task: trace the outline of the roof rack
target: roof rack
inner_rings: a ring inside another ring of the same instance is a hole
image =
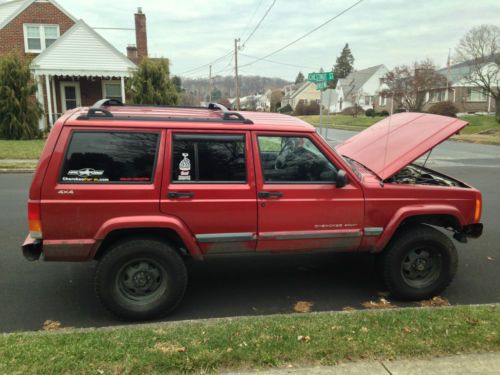
[[[127,105],[127,107],[139,107],[177,108],[198,109],[220,110],[224,113],[221,119],[213,118],[184,117],[160,116],[136,116],[132,115],[122,116],[115,116],[107,109],[102,107],[119,106],[125,106],[120,100],[114,99],[101,99],[92,105],[88,110],[87,115],[79,115],[78,120],[100,119],[125,120],[131,121],[135,120],[142,121],[166,121],[189,122],[220,122],[221,120],[225,122],[234,123],[253,124],[253,120],[247,119],[239,113],[230,111],[224,106],[218,103],[209,103],[207,107],[183,106],[144,105],[140,104]]]

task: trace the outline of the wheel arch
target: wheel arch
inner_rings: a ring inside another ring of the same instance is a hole
[[[460,212],[456,207],[450,206],[435,206],[431,207],[405,207],[399,210],[390,221],[384,230],[383,234],[377,242],[374,252],[381,252],[386,246],[398,231],[411,225],[424,224],[446,228],[450,228],[455,231],[460,231],[464,224],[464,220]]]
[[[198,259],[202,258],[202,254],[198,245],[194,237],[184,223],[175,217],[161,216],[159,217],[125,217],[112,219],[103,224],[96,234],[96,245],[92,250],[90,258],[99,260],[107,252],[111,245],[119,241],[131,238],[155,238],[170,242],[179,250],[181,256],[190,256]]]

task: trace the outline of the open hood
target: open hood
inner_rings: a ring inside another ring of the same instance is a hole
[[[468,122],[455,118],[431,114],[410,112],[395,114],[373,125],[342,143],[335,148],[339,153],[356,161],[368,168],[384,180],[393,175],[424,154],[468,125]]]

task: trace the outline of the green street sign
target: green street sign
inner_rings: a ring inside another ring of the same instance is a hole
[[[308,76],[308,81],[311,82],[318,83],[316,82],[331,81],[334,79],[334,73],[332,72],[321,72],[317,73],[309,73]]]
[[[328,84],[326,81],[321,81],[323,82],[317,82],[316,85],[316,89],[320,91],[326,89]]]

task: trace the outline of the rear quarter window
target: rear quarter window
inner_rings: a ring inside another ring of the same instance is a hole
[[[156,163],[160,134],[153,132],[116,132],[73,132],[63,163],[60,178],[60,183],[92,183],[96,184],[117,183],[151,183],[153,179],[153,173]]]

